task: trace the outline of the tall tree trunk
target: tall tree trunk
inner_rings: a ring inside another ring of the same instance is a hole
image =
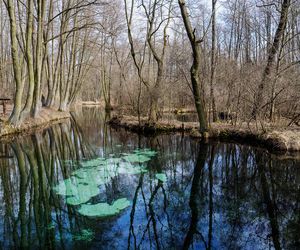
[[[37,31],[36,53],[35,68],[35,84],[33,100],[33,104],[31,112],[33,117],[36,117],[41,107],[41,92],[42,76],[43,50],[44,46],[43,45],[43,38],[44,24],[45,4],[45,0],[38,0],[37,3],[37,24],[38,22]]]
[[[288,17],[288,12],[291,2],[291,0],[284,0],[282,4],[280,19],[275,35],[273,42],[269,51],[267,63],[263,73],[262,79],[258,87],[257,92],[254,98],[254,106],[252,112],[252,116],[256,119],[259,113],[262,106],[263,99],[263,95],[266,83],[271,80],[273,66],[277,52],[278,51],[281,39],[285,31],[287,23]]]
[[[13,111],[9,119],[10,123],[14,125],[19,125],[20,121],[20,115],[22,107],[22,96],[24,87],[24,83],[21,78],[20,60],[19,59],[18,50],[17,29],[16,24],[15,11],[14,4],[12,0],[7,0],[7,2],[6,6],[8,11],[10,22],[10,26],[11,48],[11,53],[13,64],[14,77],[16,90],[15,91],[14,102],[14,106]]]
[[[76,65],[76,61],[77,47],[78,44],[77,40],[78,36],[76,31],[74,31],[73,34],[71,44],[71,49],[69,57],[68,74],[65,84],[66,86],[62,94],[62,97],[60,102],[60,106],[59,110],[65,111],[69,110],[69,101],[71,89],[71,85],[73,84],[74,77]],[[77,15],[74,16],[73,27],[77,27]]]
[[[27,0],[27,13],[26,44],[26,58],[27,62],[28,80],[29,84],[26,103],[24,108],[22,112],[22,118],[26,118],[26,117],[30,112],[32,106],[33,98],[34,87],[35,83],[34,72],[33,58],[32,51],[32,44],[33,24],[33,0]]]
[[[217,0],[212,0],[212,40],[211,59],[211,66],[210,85],[210,96],[211,108],[212,114],[213,122],[216,122],[217,120],[217,115],[216,108],[214,91],[215,71],[215,67],[216,51],[215,53],[216,47],[216,4]]]
[[[150,101],[149,118],[149,122],[151,123],[155,123],[158,119],[158,110],[159,100],[160,92],[159,94],[161,84],[162,84],[163,79],[163,75],[164,67],[163,62],[159,62],[158,67],[157,78],[155,84],[151,90],[150,91]]]
[[[195,31],[192,27],[187,9],[186,4],[184,0],[178,0],[185,28],[191,45],[193,53],[193,62],[192,66],[190,70],[191,76],[191,80],[193,93],[195,105],[197,111],[200,128],[200,132],[207,132],[208,128],[207,118],[205,110],[203,97],[200,92],[200,81],[199,77],[200,65],[200,46],[201,40],[196,39]]]

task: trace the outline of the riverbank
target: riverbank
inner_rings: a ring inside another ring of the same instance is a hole
[[[43,129],[56,123],[70,118],[71,116],[69,112],[62,112],[47,108],[42,108],[38,115],[38,117],[34,118],[27,118],[21,125],[16,127],[8,124],[7,122],[8,116],[4,117],[1,117],[0,126],[0,140],[4,137],[8,137],[20,134],[21,133],[29,133],[37,129]]]
[[[263,129],[257,129],[254,124],[247,125],[246,123],[239,126],[235,126],[225,123],[216,123],[212,125],[208,132],[203,135],[198,132],[198,122],[182,122],[174,120],[161,120],[154,124],[148,124],[146,118],[141,118],[140,125],[137,117],[131,116],[123,116],[121,117],[113,117],[109,122],[110,125],[114,127],[121,127],[133,132],[148,134],[167,133],[177,132],[184,133],[194,138],[201,139],[217,139],[223,141],[231,141],[250,144],[264,147],[271,151],[294,152],[300,152],[300,129],[293,127],[287,129],[283,128],[269,127]]]

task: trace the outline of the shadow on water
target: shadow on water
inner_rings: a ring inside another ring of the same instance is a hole
[[[299,249],[300,215],[300,162],[295,159],[281,159],[262,150],[247,146],[220,143],[204,144],[179,135],[165,135],[147,138],[122,130],[113,130],[106,123],[105,115],[97,109],[90,108],[77,111],[69,122],[53,126],[45,130],[9,143],[0,142],[0,249],[153,249]],[[53,187],[72,176],[75,171],[82,169],[82,162],[86,162],[90,159],[120,159],[124,158],[139,148],[148,148],[158,153],[152,158],[139,163],[139,167],[145,167],[145,171],[133,174],[122,172],[112,175],[109,181],[99,186],[99,195],[93,196],[86,204],[113,203],[120,198],[126,198],[131,204],[114,216],[102,217],[91,217],[80,215],[79,210],[82,205],[71,205],[66,202],[66,197],[57,194]]]

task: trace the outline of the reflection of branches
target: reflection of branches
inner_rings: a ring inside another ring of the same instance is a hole
[[[25,158],[23,153],[21,150],[20,146],[17,142],[16,144],[12,146],[16,156],[17,156],[17,160],[19,168],[20,179],[19,192],[19,209],[18,220],[20,220],[21,224],[21,243],[20,247],[22,248],[26,248],[27,246],[26,227],[26,194],[27,186],[26,181]],[[17,222],[16,220],[15,225],[16,227]]]
[[[200,235],[201,239],[202,240],[204,244],[206,249],[208,249],[207,243],[206,242],[202,234],[197,228],[197,224],[199,219],[198,208],[198,199],[197,195],[199,191],[199,188],[201,176],[205,165],[208,149],[208,145],[203,143],[200,149],[197,161],[194,171],[194,176],[191,189],[190,201],[189,203],[191,210],[192,215],[191,218],[190,226],[184,241],[183,249],[189,249],[190,246],[193,242],[194,233]]]
[[[72,233],[73,227],[80,228],[81,224],[76,218],[74,209],[69,207],[63,207],[61,200],[54,192],[51,187],[61,178],[67,179],[76,165],[66,163],[65,160],[78,161],[84,156],[94,157],[95,153],[84,139],[81,129],[77,125],[74,119],[71,123],[67,123],[53,126],[42,132],[38,132],[30,136],[19,139],[9,144],[12,150],[9,149],[8,145],[1,146],[6,155],[13,155],[12,157],[6,158],[0,158],[0,187],[4,205],[3,210],[4,226],[7,232],[4,232],[4,237],[7,237],[8,241],[4,246],[11,244],[18,248],[25,248],[34,241],[34,246],[46,246],[53,248],[55,244],[56,228],[49,228],[52,224],[58,226],[58,234],[61,234],[61,247],[64,248],[64,232]],[[69,226],[71,231],[65,229],[65,225]],[[66,214],[69,219],[69,223],[66,223]],[[2,248],[2,243],[0,243],[0,248]],[[9,242],[13,239],[13,243]],[[18,213],[16,217],[16,210]]]
[[[259,173],[262,191],[263,193],[263,197],[266,207],[271,226],[271,234],[273,239],[274,247],[277,250],[281,249],[281,247],[279,239],[280,238],[279,233],[279,228],[276,213],[273,202],[271,199],[270,191],[269,187],[265,173],[263,158],[262,154],[259,152],[257,152],[256,157],[256,161]]]
[[[141,174],[140,179],[139,177],[139,182],[135,192],[133,200],[132,209],[130,215],[130,224],[128,240],[128,249],[130,249],[130,245],[131,233],[132,233],[134,240],[134,245],[135,249],[137,249],[136,240],[136,236],[134,232],[134,224],[133,226],[134,221],[135,209],[138,196],[139,190],[142,187],[144,174]]]
[[[170,221],[170,217],[167,211],[167,204],[168,206],[167,201],[167,195],[165,190],[163,186],[162,187],[162,191],[164,198],[164,211],[167,217],[167,221],[169,228],[171,224]],[[172,229],[171,231],[171,238],[173,238]],[[163,223],[159,220],[161,223],[161,224]]]
[[[208,242],[208,249],[211,249],[212,235],[212,228],[213,210],[213,168],[215,153],[215,147],[213,144],[211,148],[211,153],[209,165],[209,223]]]
[[[151,217],[152,222],[153,230],[155,238],[156,245],[156,249],[160,249],[159,243],[158,240],[157,230],[156,225],[155,214],[153,209],[153,205],[152,204],[155,197],[158,192],[158,191],[162,186],[162,185],[160,182],[155,189],[153,193],[150,198],[149,203],[150,219]]]
[[[162,188],[162,184],[159,180],[159,183],[155,188],[151,195],[150,200],[149,198],[149,203],[148,205],[150,214],[148,215],[150,216],[148,220],[146,228],[143,233],[141,239],[140,243],[139,243],[138,247],[139,249],[141,245],[144,239],[144,238],[150,227],[150,223],[152,222],[156,244],[156,248],[159,249],[160,249],[158,239],[157,231],[156,226],[155,215],[152,204],[155,197],[158,192],[159,189]],[[147,207],[146,210],[147,212]]]
[[[82,129],[76,121],[74,114],[70,113],[72,118],[71,120],[71,124],[73,132],[74,140],[79,140],[82,154],[84,158],[88,157],[92,157],[96,155],[95,151],[93,149],[87,140],[86,140]],[[86,147],[87,151],[84,150],[84,146]]]

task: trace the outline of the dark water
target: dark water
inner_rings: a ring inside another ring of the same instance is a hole
[[[117,131],[105,125],[103,113],[94,109],[85,109],[75,114],[71,122],[54,126],[48,129],[10,143],[0,142],[0,249],[179,249],[300,249],[300,164],[299,160],[271,155],[260,149],[233,144],[216,143],[202,144],[181,135],[163,136],[147,138],[121,130]],[[78,182],[81,189],[75,194],[61,194],[57,188],[67,180]],[[102,216],[87,216],[82,214],[94,212],[88,208],[99,205],[97,212]]]

